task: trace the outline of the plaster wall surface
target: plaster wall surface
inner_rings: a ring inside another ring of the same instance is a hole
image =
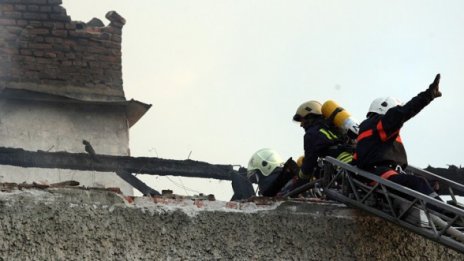
[[[244,203],[237,205],[216,201],[201,201],[189,199],[175,202],[151,198],[136,198],[131,204],[118,194],[107,191],[62,188],[58,189],[0,192],[0,258],[7,260],[464,260],[463,255],[379,219],[336,203],[331,204],[291,202],[277,203],[265,206],[258,206],[253,203]]]
[[[47,151],[64,151],[78,153],[85,153],[83,139],[88,140],[98,154],[119,155],[129,155],[129,138],[126,114],[123,108],[115,106],[103,106],[84,104],[42,102],[38,101],[28,101],[9,99],[0,99],[0,146],[18,148],[34,151],[40,150]],[[72,179],[78,181],[85,186],[119,187],[125,195],[132,195],[133,191],[131,186],[113,173],[92,172],[58,169],[48,169],[24,168],[0,165],[0,177],[2,182],[40,182],[53,183]]]

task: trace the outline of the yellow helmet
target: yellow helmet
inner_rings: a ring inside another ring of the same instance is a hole
[[[304,103],[299,106],[293,118],[294,121],[300,122],[306,117],[310,114],[317,115],[322,115],[322,113],[321,109],[322,105],[321,103],[317,101],[312,100]]]

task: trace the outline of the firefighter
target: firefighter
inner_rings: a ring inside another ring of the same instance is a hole
[[[425,179],[412,175],[405,175],[402,170],[407,167],[407,155],[400,136],[400,130],[405,122],[412,118],[417,114],[434,99],[442,95],[439,89],[440,74],[437,74],[432,84],[424,91],[420,93],[404,105],[397,99],[392,97],[378,98],[371,103],[366,119],[361,123],[354,156],[354,163],[360,168],[375,174],[379,176],[430,196],[439,199],[438,194],[433,190]]]
[[[258,194],[264,196],[270,197],[282,195],[292,189],[295,183],[298,172],[298,168],[295,162],[290,158],[284,163],[280,155],[275,150],[267,148],[263,148],[253,154],[249,161],[247,171],[247,176],[251,183],[258,183]]]
[[[331,156],[347,163],[351,162],[353,154],[340,146],[343,142],[343,134],[338,128],[331,124],[324,117],[321,110],[322,104],[317,101],[312,100],[304,103],[299,106],[293,118],[294,121],[299,122],[301,127],[305,130],[304,141],[304,156],[298,177],[303,180],[308,180],[312,178],[320,178],[318,163],[318,159],[327,156]]]

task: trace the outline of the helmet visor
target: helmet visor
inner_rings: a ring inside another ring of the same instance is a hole
[[[297,114],[296,113],[293,117],[293,121],[300,122],[302,121],[303,117],[301,115]]]

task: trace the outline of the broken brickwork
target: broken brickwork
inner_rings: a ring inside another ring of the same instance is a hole
[[[125,20],[120,15],[113,11],[107,13],[106,17],[110,22],[106,27],[102,21],[95,18],[87,23],[72,20],[62,5],[62,0],[0,0],[0,88],[23,89],[89,100],[124,100],[121,60],[121,42],[122,30]]]

